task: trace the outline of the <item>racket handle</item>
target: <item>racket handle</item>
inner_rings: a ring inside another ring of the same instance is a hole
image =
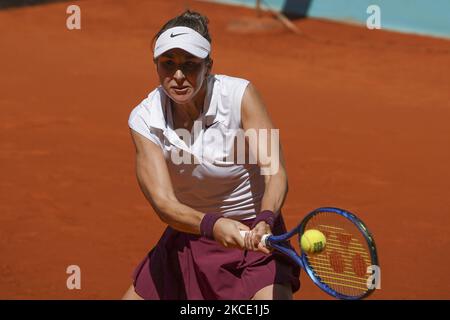
[[[261,243],[266,247],[267,247],[267,240],[270,235],[271,234],[264,234],[261,239]],[[240,233],[243,238],[244,238],[249,231],[240,230]]]

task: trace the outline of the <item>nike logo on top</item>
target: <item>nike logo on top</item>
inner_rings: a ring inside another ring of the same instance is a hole
[[[207,129],[216,124],[217,123],[219,122],[217,121],[213,122],[212,124],[208,125],[205,124],[205,129]]]
[[[176,37],[180,35],[189,34],[187,33],[183,33],[175,34],[171,33],[170,36],[172,38]]]

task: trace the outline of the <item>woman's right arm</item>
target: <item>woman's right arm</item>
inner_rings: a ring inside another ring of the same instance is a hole
[[[160,147],[135,131],[131,129],[131,134],[136,150],[136,172],[139,185],[146,198],[150,203],[158,215],[161,220],[177,230],[188,233],[196,234],[200,234],[200,224],[205,214],[179,202],[175,195],[164,156]],[[230,219],[222,218],[216,222],[214,229],[214,236],[217,241],[226,247],[244,247],[244,242],[239,233],[239,230],[248,230],[248,227],[236,221]]]

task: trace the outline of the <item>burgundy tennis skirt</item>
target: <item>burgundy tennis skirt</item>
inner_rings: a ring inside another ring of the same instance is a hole
[[[242,300],[251,299],[257,291],[271,284],[290,284],[294,293],[300,286],[299,278],[300,267],[276,251],[268,255],[260,252],[225,248],[215,241],[196,235],[180,232],[168,227],[157,244],[137,267],[133,273],[133,282],[136,293],[144,299],[183,300],[214,300],[218,299],[231,300],[237,299]],[[273,233],[278,234],[286,232],[285,225],[280,214],[275,223]],[[240,221],[250,226],[253,220]]]

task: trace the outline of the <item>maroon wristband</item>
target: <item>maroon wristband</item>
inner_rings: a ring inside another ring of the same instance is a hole
[[[264,221],[269,225],[271,229],[273,229],[275,220],[275,215],[272,211],[268,210],[264,210],[258,214],[252,224],[251,228],[253,229],[259,222]]]
[[[210,239],[214,240],[213,230],[215,224],[218,219],[222,218],[222,214],[212,213],[206,213],[203,218],[200,224],[200,232],[202,236]]]

